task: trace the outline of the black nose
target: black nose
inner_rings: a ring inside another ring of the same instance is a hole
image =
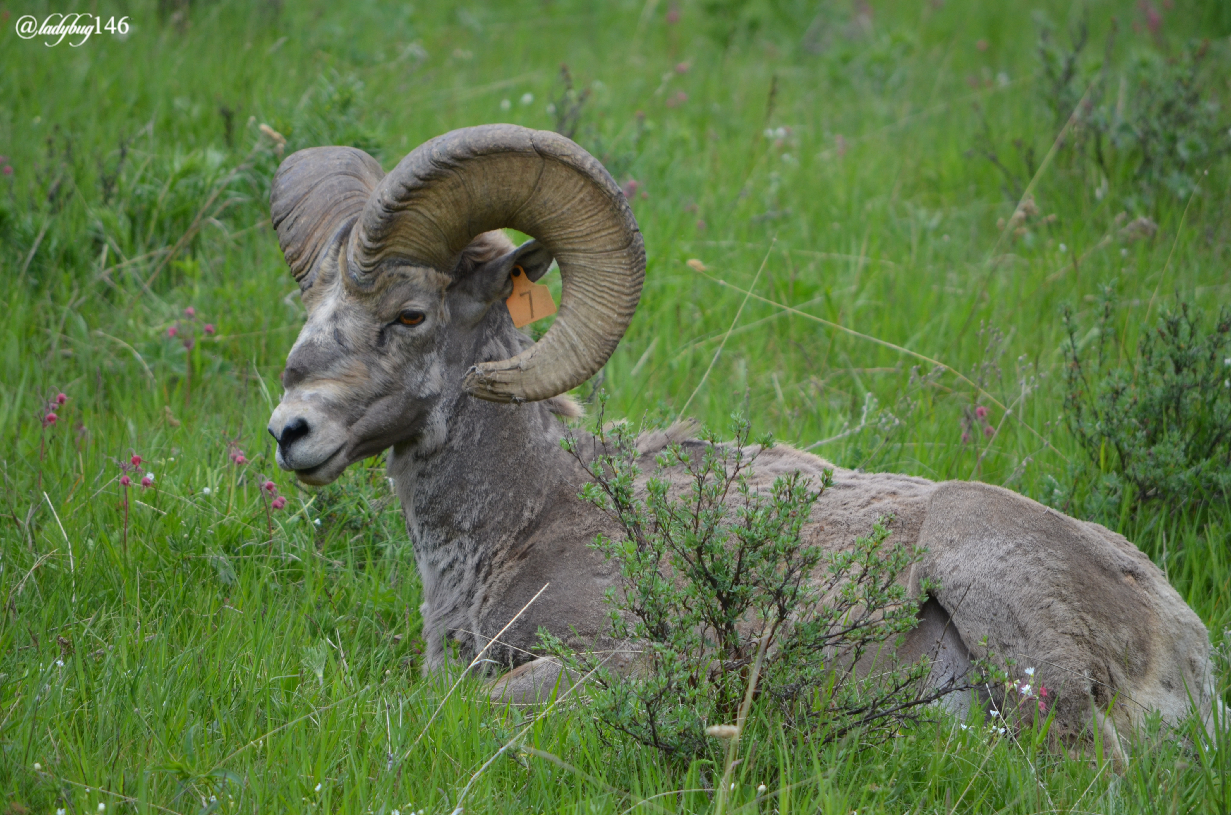
[[[309,434],[310,427],[306,419],[299,417],[287,423],[283,428],[280,436],[275,436],[276,441],[283,450],[287,450],[299,439]]]

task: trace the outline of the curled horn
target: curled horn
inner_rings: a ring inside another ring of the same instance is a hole
[[[354,282],[364,286],[387,260],[409,261],[449,271],[466,245],[481,232],[508,227],[536,237],[559,263],[562,281],[562,300],[556,320],[541,341],[511,359],[481,362],[468,371],[464,385],[473,396],[499,402],[542,400],[562,393],[589,379],[607,361],[633,317],[644,279],[645,261],[643,238],[621,191],[601,163],[569,139],[557,134],[510,125],[487,125],[453,131],[419,146],[381,181],[365,205],[347,246],[347,269]]]
[[[303,291],[311,289],[323,261],[330,255],[325,250],[347,236],[384,174],[376,160],[365,152],[351,147],[318,147],[298,151],[283,161],[275,175],[271,189],[271,218],[284,254],[293,275]]]

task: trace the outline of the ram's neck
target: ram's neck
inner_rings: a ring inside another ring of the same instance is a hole
[[[424,589],[423,614],[431,664],[439,659],[439,642],[446,635],[460,640],[459,632],[477,624],[478,607],[487,600],[489,583],[507,572],[503,563],[545,509],[575,496],[583,475],[573,458],[559,446],[566,429],[549,403],[501,404],[483,401],[458,392],[441,399],[418,439],[390,451],[388,470],[400,499]],[[477,358],[507,358],[529,343],[521,334],[492,333],[478,350]]]

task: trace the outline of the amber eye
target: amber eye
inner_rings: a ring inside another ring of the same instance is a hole
[[[426,315],[422,312],[413,310],[405,310],[399,314],[398,321],[403,325],[410,326],[414,326],[418,325],[424,321]]]

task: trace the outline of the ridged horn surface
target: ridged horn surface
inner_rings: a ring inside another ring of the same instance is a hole
[[[384,175],[379,163],[364,151],[349,147],[316,147],[299,151],[286,158],[279,167],[272,184],[270,197],[272,222],[290,269],[303,290],[311,287],[326,247],[345,236],[361,212]]]
[[[557,259],[562,277],[562,300],[555,322],[542,339],[525,352],[506,360],[480,362],[466,375],[465,388],[476,397],[499,402],[540,400],[565,392],[594,375],[610,357],[635,313],[644,278],[645,258],[643,239],[624,195],[601,163],[572,141],[558,134],[510,125],[486,125],[453,131],[419,146],[382,180],[366,203],[346,250],[348,269],[358,284],[379,273],[383,261],[417,262],[449,272],[462,250],[477,234],[499,228],[513,228],[537,238]]]

